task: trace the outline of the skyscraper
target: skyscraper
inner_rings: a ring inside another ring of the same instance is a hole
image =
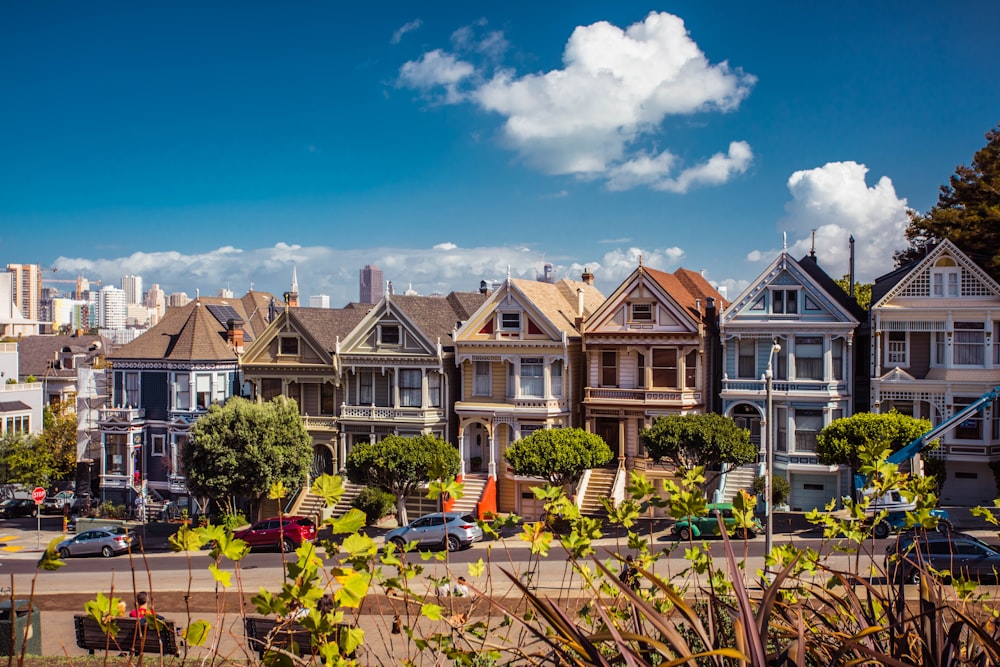
[[[41,295],[41,270],[38,264],[8,264],[6,268],[8,273],[13,273],[13,303],[21,312],[26,319],[35,321],[39,320],[39,303]]]
[[[126,305],[141,304],[143,301],[143,282],[141,276],[133,275],[125,275],[122,279],[122,290],[126,291]]]
[[[380,301],[383,296],[383,272],[374,265],[366,265],[360,272],[360,303],[374,304]]]

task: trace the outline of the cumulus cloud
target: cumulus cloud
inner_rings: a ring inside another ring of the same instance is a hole
[[[828,274],[836,278],[849,273],[849,236],[855,237],[855,274],[857,280],[867,282],[892,269],[892,253],[906,246],[904,231],[908,223],[906,199],[897,196],[891,179],[883,175],[873,187],[866,184],[867,166],[852,161],[828,163],[821,167],[794,172],[787,183],[792,198],[785,206],[786,215],[779,223],[779,229],[789,236],[789,252],[796,258],[808,253],[813,244],[812,233],[815,229],[815,247],[820,264]],[[780,250],[753,250],[746,257],[753,262],[770,262]]]
[[[501,31],[486,31],[482,34],[488,23],[484,17],[473,24],[459,28],[451,36],[452,47],[457,51],[480,54],[493,61],[498,61],[506,51],[509,44]]]
[[[425,53],[419,60],[406,62],[400,70],[400,82],[428,93],[439,87],[444,89],[443,103],[456,103],[463,100],[467,96],[458,88],[462,82],[475,74],[475,66],[439,49]]]
[[[681,18],[665,13],[651,13],[646,19],[623,30],[605,21],[575,28],[564,49],[562,69],[520,76],[509,68],[493,72],[475,71],[479,80],[463,95],[458,94],[457,83],[473,81],[472,63],[435,49],[418,60],[405,63],[400,70],[400,83],[425,92],[434,87],[443,88],[446,102],[470,101],[505,118],[502,138],[531,165],[547,173],[606,179],[612,190],[646,186],[681,194],[696,185],[717,185],[746,170],[753,153],[744,141],[732,141],[727,154],[717,153],[702,163],[676,173],[681,161],[668,150],[649,151],[649,143],[660,138],[662,122],[669,116],[736,110],[757,79],[724,62],[711,64],[688,33]],[[461,30],[453,36],[453,44],[465,46],[470,38]]]
[[[608,294],[636,268],[641,258],[644,265],[667,271],[674,271],[686,254],[679,248],[615,248],[594,259],[556,256],[543,250],[519,246],[462,247],[452,242],[442,242],[428,248],[381,247],[348,249],[280,243],[265,248],[247,249],[227,246],[203,253],[185,254],[177,251],[137,252],[127,256],[102,258],[60,257],[52,264],[62,272],[102,281],[102,285],[120,285],[122,276],[129,274],[142,275],[146,289],[155,282],[167,293],[184,292],[193,298],[197,294],[213,296],[226,287],[239,296],[251,289],[279,296],[290,288],[293,266],[297,276],[301,302],[306,303],[310,295],[326,294],[335,308],[359,299],[358,270],[369,263],[378,266],[400,294],[410,284],[420,294],[478,290],[480,280],[502,281],[509,272],[515,278],[536,279],[547,263],[552,264],[557,279],[567,278],[579,280],[585,268],[594,274],[597,287]]]
[[[406,23],[396,30],[393,34],[389,42],[394,45],[399,44],[405,34],[415,30],[422,26],[422,20],[418,19]]]

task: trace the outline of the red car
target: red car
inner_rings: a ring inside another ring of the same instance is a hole
[[[252,547],[275,547],[285,552],[295,551],[304,541],[313,542],[317,536],[316,524],[310,518],[298,516],[284,516],[271,518],[260,521],[247,528],[235,532],[233,536],[244,541]]]

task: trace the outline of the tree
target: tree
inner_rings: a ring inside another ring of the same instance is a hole
[[[76,472],[77,456],[77,416],[71,402],[65,401],[52,406],[45,406],[43,413],[43,431],[39,436],[40,445],[52,455],[54,468],[53,478],[59,480],[68,480],[73,478]]]
[[[443,479],[457,476],[461,468],[461,462],[457,449],[446,441],[431,435],[424,434],[411,437],[390,435],[374,443],[361,443],[354,445],[346,460],[346,471],[351,482],[376,487],[394,495],[396,499],[397,517],[400,525],[406,525],[408,521],[405,503],[424,484],[433,479]]]
[[[577,483],[585,470],[606,465],[613,456],[611,449],[599,435],[577,428],[539,429],[528,436],[509,445],[504,454],[505,458],[517,475],[543,478],[557,486],[566,486]]]
[[[224,506],[232,507],[235,497],[248,497],[257,502],[277,481],[292,489],[303,486],[312,462],[312,442],[299,414],[296,403],[282,396],[266,403],[255,403],[235,396],[223,405],[212,405],[206,414],[199,418],[191,429],[191,445],[180,452],[189,490],[196,495],[225,500]]]
[[[688,471],[700,466],[706,470],[706,483],[719,474],[723,463],[729,463],[738,466],[756,461],[758,452],[757,446],[751,443],[749,431],[738,427],[732,419],[718,414],[702,414],[673,415],[657,417],[650,428],[641,430],[639,436],[649,455],[657,462],[664,458],[681,470]],[[713,477],[708,476],[709,471],[714,472]]]
[[[905,233],[911,247],[895,254],[894,258],[899,266],[924,257],[929,246],[943,239],[950,240],[995,279],[1000,280],[1000,227],[1000,126],[986,133],[987,144],[974,154],[971,165],[957,167],[948,184],[940,187],[938,202],[925,214],[910,211],[910,222]]]
[[[901,414],[894,410],[886,414],[860,413],[833,421],[817,434],[817,453],[819,462],[825,465],[849,465],[853,473],[857,473],[861,465],[860,453],[862,448],[870,451],[874,448],[888,445],[891,451],[896,451],[913,441],[931,429],[932,425],[930,421]]]
[[[867,311],[870,307],[871,302],[873,285],[868,283],[855,282],[854,297],[859,306],[863,309]],[[845,275],[841,278],[834,281],[843,289],[846,294],[850,295],[850,275]]]
[[[40,442],[39,438],[27,434],[7,432],[0,439],[0,483],[20,485],[26,487],[46,486],[55,473],[54,461],[52,455]]]

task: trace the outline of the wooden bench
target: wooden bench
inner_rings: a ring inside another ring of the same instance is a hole
[[[96,620],[90,616],[74,615],[74,623],[77,645],[93,654],[97,651],[140,654],[147,653],[156,653],[168,655],[179,655],[177,640],[177,629],[172,621],[159,619],[160,628],[157,632],[156,624],[145,620],[131,617],[118,617],[113,620],[119,631],[117,635],[113,637],[104,631]]]
[[[273,617],[255,616],[245,616],[245,632],[249,648],[258,653],[262,659],[267,649],[284,650],[301,655],[312,655],[311,632],[295,621],[290,622]],[[293,642],[296,646],[296,651],[291,651]],[[346,623],[340,627],[349,627]],[[353,653],[345,657],[354,657]]]

